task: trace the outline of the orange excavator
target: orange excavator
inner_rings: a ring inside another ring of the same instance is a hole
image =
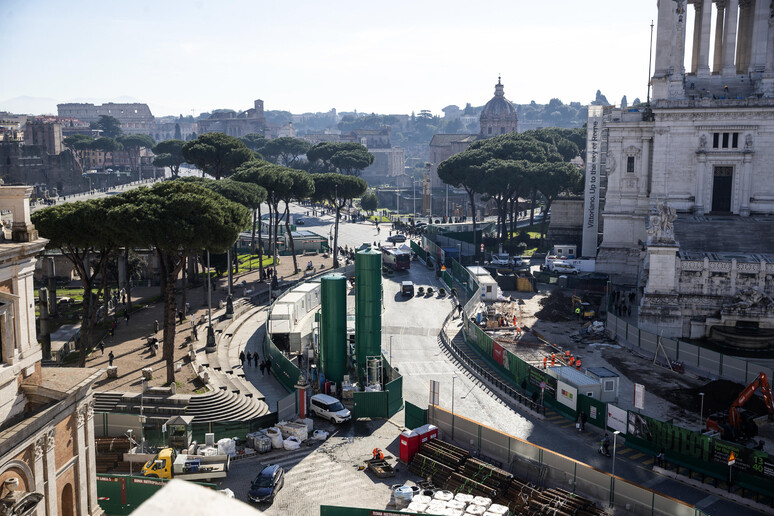
[[[758,376],[741,392],[728,410],[716,413],[709,416],[706,422],[706,429],[719,432],[722,438],[729,441],[750,439],[758,434],[758,427],[754,420],[755,415],[742,408],[750,399],[756,390],[760,389],[769,413],[770,420],[774,418],[774,400],[769,382],[765,373],[760,372]]]

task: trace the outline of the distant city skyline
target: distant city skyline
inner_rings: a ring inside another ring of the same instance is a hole
[[[612,103],[646,97],[650,24],[657,12],[656,0],[625,3],[603,0],[585,3],[562,0],[544,3],[520,0],[471,3],[454,0],[442,2],[392,2],[388,8],[368,2],[318,3],[304,0],[291,3],[232,1],[220,2],[144,1],[125,3],[75,0],[71,2],[0,0],[0,46],[10,50],[0,54],[4,80],[0,90],[0,110],[56,114],[56,103],[82,101],[99,103],[111,101],[147,103],[155,116],[188,115],[220,109],[244,110],[251,107],[254,99],[264,99],[266,110],[284,110],[296,113],[336,110],[386,114],[428,110],[440,115],[447,104],[482,106],[493,94],[498,75],[502,75],[506,98],[516,103],[546,103],[552,98],[588,104],[600,89]]]

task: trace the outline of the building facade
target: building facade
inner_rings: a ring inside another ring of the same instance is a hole
[[[697,0],[693,2],[667,1],[659,2],[655,70],[652,80],[652,101],[649,109],[604,108],[594,118],[590,108],[589,127],[598,122],[599,166],[604,179],[596,193],[598,212],[590,208],[584,216],[601,215],[603,225],[593,228],[584,225],[584,247],[593,247],[599,230],[598,270],[611,273],[617,282],[636,285],[641,289],[640,326],[673,337],[709,337],[737,326],[774,328],[774,306],[769,302],[774,294],[774,245],[768,236],[774,221],[774,181],[770,165],[774,159],[774,23],[774,11],[769,1]],[[749,288],[760,294],[752,305],[739,301],[750,297]],[[695,22],[692,36],[685,33],[689,15]],[[587,158],[587,203],[590,196]],[[690,67],[684,66],[686,56],[691,56]],[[592,150],[591,129],[587,148]],[[740,317],[741,306],[749,307]],[[583,255],[595,254],[583,248]]]
[[[36,120],[28,120],[25,125],[24,134],[24,145],[38,145],[43,147],[49,155],[58,155],[64,150],[62,128],[60,123],[48,120]]]
[[[100,105],[96,105],[89,103],[66,103],[57,105],[59,118],[71,118],[86,122],[97,122],[102,115],[114,117],[121,122],[121,128],[124,134],[142,134],[153,135],[155,127],[155,120],[147,104],[139,103],[107,103]]]
[[[220,132],[237,138],[253,133],[264,134],[267,127],[264,111],[264,102],[259,99],[254,101],[254,107],[242,112],[238,113],[231,111],[213,113],[209,118],[198,120],[198,126],[200,134],[212,132]]]
[[[33,276],[36,256],[48,242],[40,238],[30,220],[29,198],[33,187],[19,186],[15,187],[0,187],[0,208],[11,213],[12,221],[4,224],[0,238],[0,334],[0,452],[0,508],[7,515],[24,506],[39,516],[64,515],[98,515],[103,513],[98,504],[96,489],[92,385],[101,375],[102,371],[86,368],[42,368],[42,349],[37,340],[33,293]]]

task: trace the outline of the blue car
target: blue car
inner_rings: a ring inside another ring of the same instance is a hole
[[[284,471],[282,467],[278,465],[262,466],[256,478],[252,481],[250,489],[248,493],[248,499],[252,502],[256,503],[273,502],[274,498],[279,490],[284,486]]]

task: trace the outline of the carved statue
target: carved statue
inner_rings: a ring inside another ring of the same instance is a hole
[[[704,133],[700,136],[699,145],[699,149],[702,151],[706,150],[707,146],[707,137]]]
[[[677,217],[676,210],[665,201],[657,206],[657,212],[649,216],[648,236],[649,235],[648,243],[660,243],[675,244],[674,233],[674,221]]]
[[[614,156],[612,154],[608,154],[606,158],[606,163],[605,168],[608,175],[610,175],[615,172],[617,163]]]
[[[723,306],[724,311],[736,312],[745,311],[754,308],[760,308],[765,311],[774,308],[774,300],[758,287],[749,287],[740,290],[735,294],[731,303],[725,304]]]
[[[747,134],[745,137],[745,144],[744,149],[747,150],[752,150],[753,142],[753,138],[751,134]]]

